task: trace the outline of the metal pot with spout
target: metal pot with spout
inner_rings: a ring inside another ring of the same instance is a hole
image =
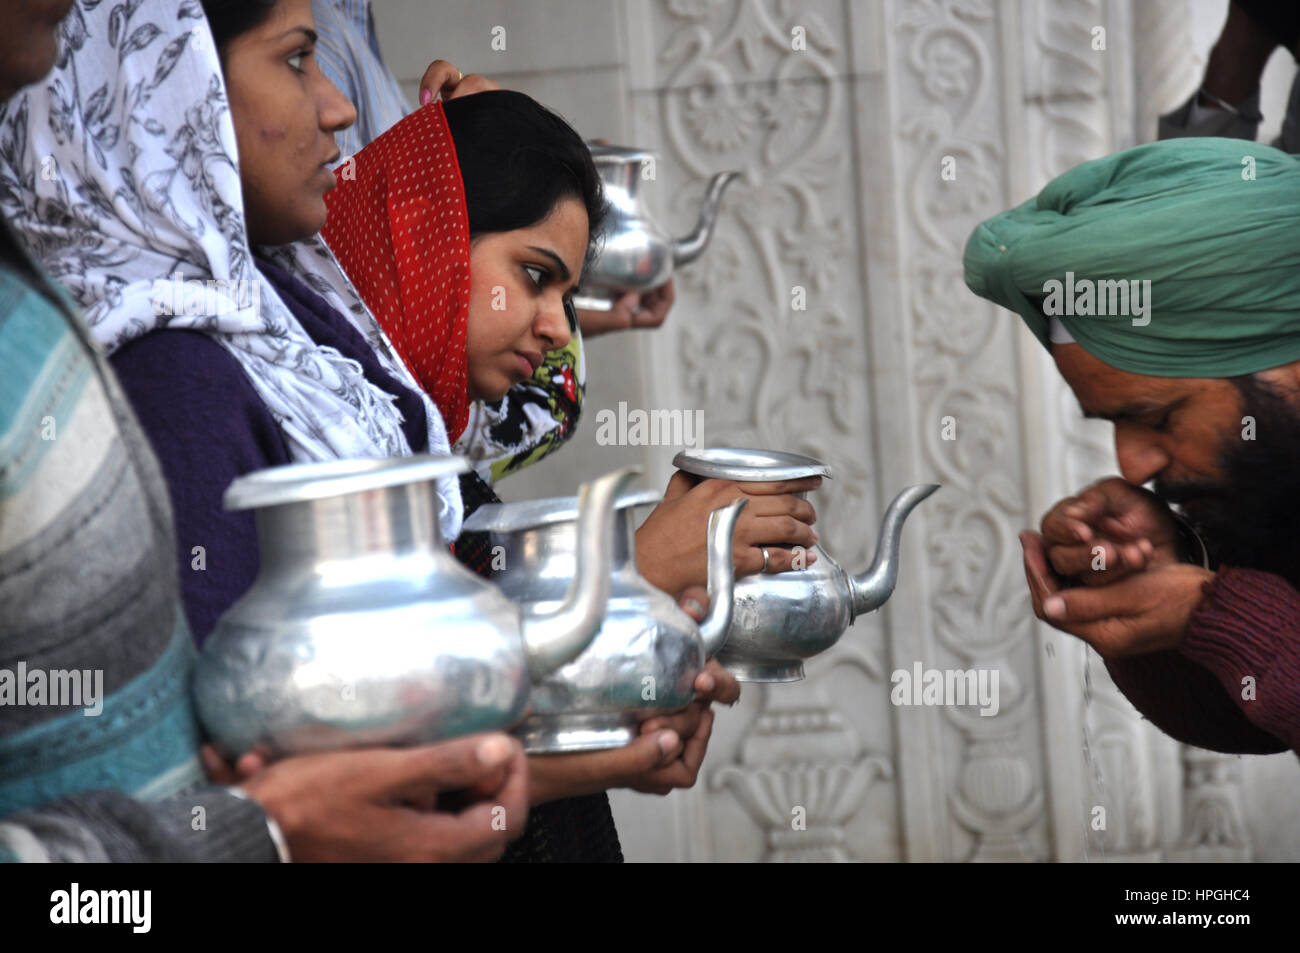
[[[578,308],[607,311],[620,296],[629,291],[644,292],[662,285],[678,269],[699,257],[712,237],[723,190],[742,173],[735,171],[718,173],[710,180],[695,229],[684,238],[674,239],[649,216],[641,187],[648,178],[643,172],[654,167],[655,155],[643,150],[593,144],[590,148],[609,206],[598,256],[586,269],[575,303]]]
[[[698,624],[677,605],[676,600],[644,579],[636,569],[634,507],[660,501],[661,493],[644,492],[621,497],[615,505],[610,597],[600,633],[578,657],[534,685],[529,715],[517,731],[529,753],[584,751],[620,747],[636,739],[640,722],[653,715],[679,710],[694,700],[694,682],[708,658],[721,649],[731,622],[733,574],[732,543],[737,517],[747,501],[739,500],[712,512],[708,532],[709,614]],[[466,530],[488,532],[505,567],[495,579],[509,597],[545,608],[561,598],[576,568],[577,510],[573,497],[483,506],[467,521]]]
[[[460,457],[426,455],[385,460],[352,460],[269,468],[237,479],[225,493],[226,508],[255,510],[261,559],[260,572],[251,589],[222,616],[198,659],[193,687],[198,715],[223,752],[236,756],[261,743],[275,756],[363,746],[420,744],[513,725],[524,715],[531,684],[579,654],[600,629],[611,585],[608,572],[613,502],[638,470],[619,470],[581,487],[572,582],[548,610],[517,604],[457,561],[440,538],[436,478],[469,470]]]
[[[735,582],[735,608],[728,638],[717,659],[740,680],[755,682],[790,682],[804,678],[803,660],[819,654],[835,644],[855,618],[879,607],[891,596],[897,579],[899,546],[904,521],[915,506],[939,488],[937,484],[919,484],[906,488],[891,503],[881,524],[875,556],[870,568],[859,574],[848,573],[818,545],[808,551],[818,558],[805,568],[780,573],[745,576]],[[752,482],[791,480],[812,476],[831,477],[830,468],[815,458],[786,452],[745,449],[716,448],[678,453],[673,466],[699,477]]]

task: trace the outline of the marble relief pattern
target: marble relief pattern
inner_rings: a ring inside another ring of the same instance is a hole
[[[993,5],[975,0],[928,0],[889,5],[897,167],[906,171],[908,213],[902,220],[904,258],[911,263],[909,320],[922,456],[944,487],[927,519],[936,640],[941,654],[927,665],[1000,672],[1000,712],[985,718],[975,708],[943,708],[956,756],[944,781],[954,830],[951,860],[1035,860],[1047,857],[1040,737],[1033,667],[1033,628],[1021,568],[1016,530],[1027,523],[1012,326],[972,299],[961,278],[961,251],[973,225],[1006,206],[1000,163],[1003,149],[986,117],[998,114],[997,23]],[[945,416],[955,421],[955,440],[940,430]],[[947,161],[953,178],[940,176]]]
[[[970,229],[1072,165],[1119,147],[1108,72],[1117,61],[1087,56],[1092,29],[1115,8],[1102,0],[1022,0],[1012,8],[1023,31],[1009,48],[1003,22],[1011,5],[978,0],[882,0],[888,103],[879,109],[900,195],[894,222],[861,221],[852,151],[855,92],[845,42],[850,0],[631,0],[651,27],[652,76],[633,76],[632,114],[639,141],[660,151],[655,208],[668,223],[690,222],[710,175],[732,167],[745,173],[726,195],[713,245],[678,281],[680,320],[648,345],[675,374],[650,392],[664,406],[706,407],[708,444],[786,448],[826,459],[837,475],[815,498],[824,546],[851,570],[868,562],[884,497],[899,487],[881,486],[872,464],[880,418],[895,408],[872,405],[865,382],[872,359],[865,334],[872,322],[902,322],[912,387],[898,398],[919,422],[911,443],[888,451],[914,456],[926,476],[944,484],[903,544],[923,548],[932,631],[912,634],[914,656],[887,658],[888,613],[865,617],[795,685],[746,687],[746,702],[723,718],[693,801],[694,830],[708,835],[695,859],[890,860],[908,856],[892,723],[905,716],[889,704],[889,665],[990,669],[1000,672],[1000,712],[984,718],[973,708],[943,708],[937,749],[921,752],[946,812],[939,841],[944,860],[1145,860],[1248,855],[1233,762],[1198,751],[1178,755],[1184,831],[1168,844],[1157,821],[1165,807],[1153,754],[1176,746],[1141,723],[1094,656],[1069,670],[1082,685],[1082,705],[1049,737],[1043,710],[1066,703],[1042,692],[1041,648],[1024,583],[1016,532],[1039,519],[1027,502],[1026,468],[1048,466],[1055,499],[1114,469],[1107,433],[1081,420],[1067,390],[1052,376],[1030,394],[1019,379],[1013,319],[972,298],[962,281],[961,251]],[[904,278],[902,314],[866,314],[862,242],[896,244]],[[1084,835],[1083,856],[1061,856],[1048,814],[1053,797],[1077,802],[1081,827],[1092,804],[1107,805],[1108,828]],[[1055,427],[1058,460],[1029,460],[1021,406],[1038,399]],[[1168,107],[1154,101],[1177,86],[1138,68],[1138,114]],[[1047,766],[1060,758],[1078,759],[1084,790],[1051,791]],[[1010,141],[1003,93],[1007,83],[1023,92],[1025,141]],[[939,422],[952,415],[958,439],[944,440]],[[1033,181],[1008,181],[1013,157]],[[793,289],[805,291],[807,310],[792,309]],[[1142,22],[1155,31],[1162,13],[1146,9]],[[1178,17],[1181,4],[1159,0],[1165,17]],[[792,49],[793,29],[803,28],[806,49]],[[1155,50],[1154,62],[1177,63],[1175,52]],[[957,171],[951,182],[939,174],[948,157]]]
[[[861,279],[856,267],[859,226],[841,196],[853,194],[853,168],[844,145],[849,120],[843,5],[832,2],[787,3],[768,0],[667,0],[653,9],[658,96],[648,127],[662,140],[661,194],[676,196],[664,212],[668,221],[689,221],[709,175],[731,167],[745,172],[726,197],[718,230],[707,255],[680,275],[679,295],[695,319],[681,327],[674,351],[688,405],[707,408],[710,444],[779,447],[816,456],[831,464],[836,478],[815,496],[824,546],[851,569],[869,561],[878,515],[870,463],[871,409],[867,402]],[[735,734],[731,757],[706,765],[707,805],[716,832],[733,828],[738,810],[763,844],[763,860],[894,859],[900,854],[893,805],[878,794],[893,783],[894,770],[888,745],[888,679],[879,655],[879,621],[865,618],[796,685],[747,686],[749,720]],[[713,844],[717,859],[730,859],[731,839],[718,835]],[[802,27],[806,49],[794,49],[793,28]]]

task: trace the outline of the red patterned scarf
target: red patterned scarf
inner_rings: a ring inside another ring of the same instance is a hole
[[[438,406],[453,445],[465,429],[468,417],[466,333],[470,293],[470,240],[464,190],[454,144],[440,103],[430,104],[409,115],[336,170],[337,188],[327,194],[328,219],[321,235],[417,380]]]

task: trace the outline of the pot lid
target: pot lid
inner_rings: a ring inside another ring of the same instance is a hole
[[[575,522],[578,518],[578,496],[569,496],[505,503],[486,504],[480,507],[464,521],[462,531],[467,532],[510,533],[565,522]],[[663,500],[662,492],[655,490],[637,490],[619,495],[614,505],[616,511],[638,506],[656,504]]]
[[[587,144],[592,157],[595,162],[638,162],[656,159],[655,153],[651,150],[635,147],[626,147],[589,141]]]
[[[783,481],[813,476],[832,478],[831,468],[819,460],[804,455],[781,451],[733,448],[710,448],[705,450],[679,452],[673,459],[673,465],[683,471],[706,478],[753,482]]]
[[[293,464],[264,469],[235,479],[226,490],[223,500],[226,510],[240,510],[307,501],[432,480],[445,475],[467,473],[471,467],[465,458],[453,455],[423,454],[397,458],[341,460],[302,464]]]

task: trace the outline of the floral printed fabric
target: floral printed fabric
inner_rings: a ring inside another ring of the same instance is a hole
[[[570,313],[571,341],[565,348],[547,354],[536,373],[497,402],[471,404],[467,395],[467,358],[465,349],[469,304],[470,241],[464,191],[454,144],[440,103],[432,103],[401,119],[336,171],[339,186],[326,197],[330,215],[321,236],[427,394],[433,395],[458,451],[474,461],[481,476],[492,481],[541,458],[564,442],[576,426],[582,395],[582,356],[575,316]]]
[[[570,309],[570,341],[565,348],[548,353],[532,378],[515,386],[504,398],[494,403],[474,402],[471,406],[467,428],[455,445],[456,452],[468,457],[481,477],[489,482],[494,482],[546,457],[569,439],[576,428],[585,394],[585,373],[581,335],[575,313]]]
[[[545,355],[545,362],[530,380],[514,386],[502,400],[492,404],[470,403],[467,428],[456,444],[455,451],[471,459],[483,480],[495,481],[549,455],[575,433],[585,389],[585,371],[579,327],[571,321],[572,339],[566,349]],[[338,136],[340,148],[350,157],[413,111],[401,96],[400,85],[381,60],[373,27],[369,0],[313,0],[312,7],[319,35],[316,58],[326,76],[352,100],[358,111],[358,123]],[[309,255],[299,255],[299,264],[310,265]],[[309,275],[299,270],[298,276],[311,283]]]
[[[232,353],[276,419],[296,462],[410,454],[393,397],[367,381],[359,365],[331,348],[316,345],[256,269],[246,233],[234,130],[217,53],[199,2],[78,0],[60,27],[60,58],[53,73],[0,108],[0,209],[43,266],[79,303],[94,337],[110,351],[155,330],[176,329],[204,331]],[[439,481],[442,531],[449,540],[458,536],[461,506],[457,480],[452,476]],[[430,452],[449,452],[449,442],[440,415],[428,404]]]

